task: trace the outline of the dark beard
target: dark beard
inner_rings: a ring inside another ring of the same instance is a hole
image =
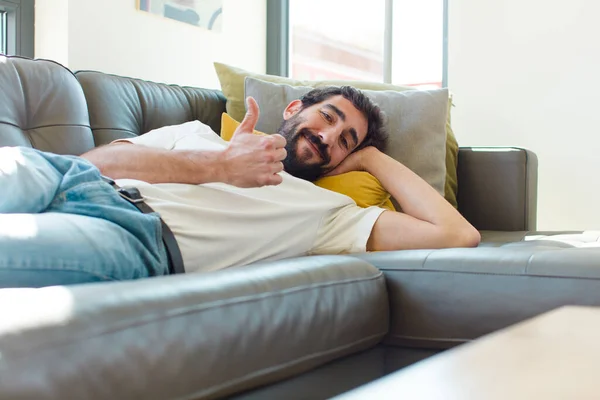
[[[327,146],[322,142],[318,136],[312,134],[308,129],[304,128],[299,131],[297,129],[299,125],[303,120],[299,115],[295,115],[282,123],[278,133],[282,135],[287,141],[285,148],[287,152],[287,156],[283,163],[286,172],[298,178],[313,182],[325,174],[326,170],[324,166],[329,163],[329,159]],[[313,143],[318,150],[323,161],[316,164],[308,164],[302,160],[297,151],[298,140],[303,136],[312,143]]]

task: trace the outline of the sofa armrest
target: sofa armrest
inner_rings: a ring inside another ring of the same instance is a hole
[[[538,165],[537,156],[531,151],[524,149],[509,147],[487,148],[468,147],[459,149],[458,164],[458,208],[462,215],[479,230],[514,231],[522,231],[535,230],[537,213],[537,171]]]
[[[63,399],[68,398],[107,399],[193,398],[198,399],[221,397],[293,376],[335,359],[375,346],[387,332],[389,320],[388,298],[383,274],[367,262],[346,256],[313,256],[201,274],[186,274],[123,282],[29,289],[0,289],[0,304],[12,305],[0,308],[0,398]]]

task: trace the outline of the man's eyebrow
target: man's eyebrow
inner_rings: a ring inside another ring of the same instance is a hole
[[[338,115],[341,120],[345,122],[346,118],[346,116],[344,112],[342,111],[337,107],[331,104],[327,104],[323,107],[325,107],[332,110],[333,111]]]

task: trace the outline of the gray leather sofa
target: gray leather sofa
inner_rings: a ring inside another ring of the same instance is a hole
[[[135,281],[30,289],[0,290],[0,399],[182,399],[221,398],[250,399],[317,399],[331,397],[436,353],[564,304],[600,305],[600,232],[535,233],[537,159],[532,152],[520,149],[461,149],[459,157],[459,210],[482,231],[483,241],[480,248],[373,253],[356,256],[318,256],[254,265],[212,273],[162,277]],[[225,109],[225,99],[219,91],[166,85],[86,71],[75,74],[54,62],[11,58],[0,59],[0,146],[30,146],[46,151],[76,155],[120,137],[137,136],[157,127],[199,119],[219,132],[220,115]]]

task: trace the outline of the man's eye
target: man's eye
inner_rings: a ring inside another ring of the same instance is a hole
[[[343,137],[341,139],[342,144],[345,149],[348,149],[348,144],[347,140]]]
[[[322,114],[326,121],[330,123],[333,121],[332,117],[328,114],[324,112],[322,112]]]

